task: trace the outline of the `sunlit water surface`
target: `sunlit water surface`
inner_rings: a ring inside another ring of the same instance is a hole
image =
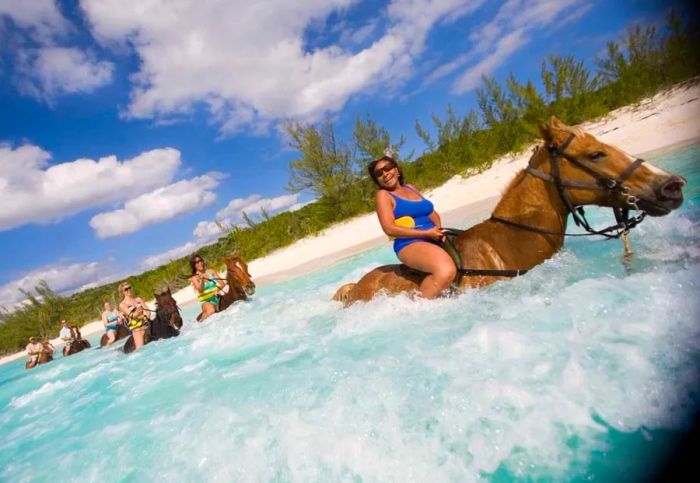
[[[620,243],[578,238],[569,240],[563,252],[521,278],[449,299],[428,302],[381,298],[343,310],[329,299],[340,284],[355,280],[377,264],[395,261],[387,245],[306,277],[260,289],[251,302],[240,304],[198,326],[189,310],[181,337],[156,343],[128,357],[114,348],[88,351],[25,372],[22,361],[0,367],[0,481],[120,481],[125,480],[246,481],[459,481],[533,478],[614,481],[624,472],[628,481],[646,476],[688,428],[693,409],[698,405],[700,238],[700,146],[694,145],[649,159],[688,178],[684,207],[667,217],[647,219],[631,236],[636,253],[630,268],[622,266]],[[609,210],[593,210],[592,220],[600,226],[610,221]]]

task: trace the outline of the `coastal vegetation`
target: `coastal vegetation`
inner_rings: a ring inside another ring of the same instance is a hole
[[[540,79],[521,81],[511,74],[503,83],[486,76],[477,91],[478,108],[463,115],[449,105],[444,116],[433,115],[430,129],[416,122],[417,135],[425,142],[426,152],[416,158],[402,153],[404,138],[395,140],[386,129],[368,116],[356,120],[351,139],[340,138],[331,118],[315,125],[292,120],[283,125],[291,146],[299,155],[291,162],[288,189],[293,192],[307,190],[315,194],[317,200],[297,210],[274,215],[246,216],[246,225],[227,228],[216,242],[197,250],[212,263],[239,247],[248,260],[260,257],[302,238],[315,234],[337,222],[373,210],[373,187],[364,170],[367,162],[389,152],[404,163],[404,173],[421,190],[440,185],[456,174],[469,175],[488,169],[494,160],[533,141],[537,132],[537,123],[555,114],[570,125],[599,117],[617,108],[638,101],[674,84],[695,78],[700,72],[700,26],[696,23],[685,23],[671,12],[664,27],[635,25],[619,41],[608,43],[605,53],[596,58],[592,65],[571,56],[549,56],[542,61]],[[72,324],[82,324],[99,318],[103,302],[110,301],[115,306],[118,281],[67,296],[58,296],[43,282],[32,292],[25,292],[26,302],[12,310],[4,309],[0,314],[0,355],[21,350],[30,335],[56,335],[60,320],[65,318]],[[167,285],[174,289],[186,286],[189,268],[186,256],[127,279],[137,293],[144,297]]]

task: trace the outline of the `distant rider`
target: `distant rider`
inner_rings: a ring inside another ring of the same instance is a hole
[[[218,311],[219,301],[219,293],[225,286],[216,273],[210,269],[206,269],[205,262],[199,254],[195,254],[190,258],[191,274],[190,281],[197,295],[202,307],[202,314],[197,320],[202,321]]]

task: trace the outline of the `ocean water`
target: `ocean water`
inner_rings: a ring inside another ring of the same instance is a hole
[[[5,481],[468,481],[559,480],[596,481],[642,480],[651,474],[691,425],[693,412],[699,405],[700,329],[698,291],[700,276],[700,144],[661,154],[648,160],[685,176],[689,182],[683,207],[665,218],[649,218],[630,235],[636,254],[629,265],[621,263],[621,242],[571,238],[561,253],[523,277],[440,301],[410,301],[404,297],[382,298],[344,310],[330,300],[336,288],[381,263],[393,263],[394,256],[388,246],[369,251],[311,275],[260,289],[253,299],[196,325],[189,310],[181,337],[154,343],[128,357],[114,348],[91,350],[25,372],[22,361],[0,367],[0,480]],[[610,221],[609,210],[589,210],[598,226]]]

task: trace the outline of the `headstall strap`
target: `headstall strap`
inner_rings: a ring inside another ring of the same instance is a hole
[[[647,214],[643,211],[630,219],[629,214],[629,208],[638,210],[637,198],[629,193],[629,189],[623,185],[624,181],[645,161],[640,158],[635,159],[616,179],[612,179],[592,168],[584,164],[574,157],[569,155],[565,152],[575,137],[574,132],[570,134],[561,146],[548,146],[551,170],[551,176],[529,165],[525,170],[534,176],[554,184],[561,199],[571,214],[575,224],[583,228],[588,233],[582,234],[575,234],[550,232],[539,228],[517,223],[494,216],[490,217],[492,220],[520,228],[540,233],[564,236],[585,236],[598,235],[608,238],[620,238],[641,222]],[[566,187],[585,189],[603,189],[622,196],[629,207],[624,209],[613,208],[617,223],[600,230],[594,229],[587,220],[583,206],[573,204],[566,191]],[[595,185],[583,182],[562,180],[559,158],[564,158],[593,177],[598,181]]]

